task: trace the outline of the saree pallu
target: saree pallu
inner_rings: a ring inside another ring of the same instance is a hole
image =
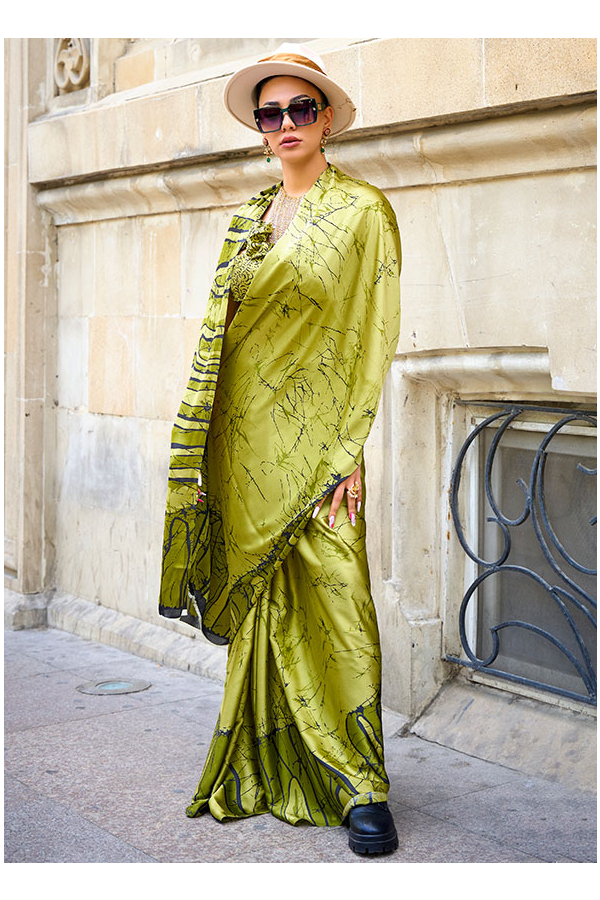
[[[333,489],[363,462],[363,447],[378,409],[383,382],[397,346],[400,318],[399,290],[400,246],[396,218],[380,190],[329,165],[305,196],[289,228],[262,261],[226,334],[224,329],[231,262],[253,225],[262,216],[279,185],[263,190],[234,214],[220,257],[185,397],[173,429],[159,611],[201,628],[211,641],[230,645],[223,705],[198,790],[187,812],[193,817],[207,808],[219,819],[269,811],[286,820],[338,825],[352,805],[386,799],[388,786],[383,760],[380,700],[380,648],[366,557],[364,507],[351,526],[344,498],[332,530],[326,520]],[[318,517],[311,519],[315,504],[326,498]]]

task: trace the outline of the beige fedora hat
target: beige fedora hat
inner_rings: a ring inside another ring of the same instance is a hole
[[[223,100],[228,111],[234,118],[254,131],[258,131],[253,112],[256,107],[255,89],[258,83],[269,76],[288,75],[303,78],[322,90],[334,111],[331,136],[342,133],[353,124],[356,114],[356,108],[348,95],[341,86],[327,76],[322,59],[309,47],[300,43],[284,42],[271,54],[262,57],[255,62],[243,67],[231,76],[224,87]]]

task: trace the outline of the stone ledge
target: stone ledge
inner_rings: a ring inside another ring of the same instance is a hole
[[[456,125],[363,137],[359,135],[331,147],[327,158],[349,175],[368,181],[385,190],[435,186],[578,169],[590,169],[596,166],[596,108],[584,105]],[[153,214],[239,206],[248,196],[281,179],[281,170],[252,153],[246,158],[224,158],[204,162],[190,161],[188,165],[161,171],[143,172],[40,190],[36,201],[52,214],[55,224],[60,225]]]
[[[332,48],[322,53],[328,72],[357,98],[358,114],[354,127],[344,136],[352,141],[354,132],[364,129],[379,132],[417,122],[436,122],[495,115],[504,108],[535,108],[548,103],[556,107],[596,91],[594,39],[540,39],[522,43],[490,44],[487,54],[483,38],[411,39],[384,38]],[[30,181],[36,184],[94,177],[138,167],[169,165],[174,161],[247,152],[252,147],[262,150],[259,134],[232,119],[222,103],[222,91],[229,73],[239,66],[237,60],[219,71],[199,71],[183,79],[152,82],[140,93],[116,93],[101,101],[67,113],[44,115],[28,125]]]
[[[221,682],[225,681],[226,651],[210,644],[201,637],[181,635],[161,626],[152,624],[65,593],[53,592],[25,595],[5,589],[5,628],[11,630],[50,627],[69,632],[85,639],[108,645],[172,668],[189,672]]]
[[[517,695],[507,691],[472,683],[461,675],[442,687],[436,698],[408,730],[422,739],[535,776],[558,782],[580,790],[593,791],[596,787],[596,721],[592,714],[594,710],[575,711]]]
[[[431,352],[421,351],[408,354],[397,355],[393,361],[394,377],[405,377],[418,382],[433,383],[438,390],[458,395],[462,398],[510,396],[524,397],[526,393],[536,398],[543,396],[553,397],[549,355],[546,348],[497,348],[473,347]]]

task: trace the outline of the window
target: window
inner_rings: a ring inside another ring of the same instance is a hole
[[[509,404],[496,404],[494,412],[486,416],[473,414],[471,431],[458,456],[452,478],[451,505],[456,531],[468,558],[466,592],[462,600],[459,622],[461,644],[467,658],[445,657],[449,660],[517,682],[590,703],[596,702],[595,654],[596,650],[595,536],[596,482],[596,419],[592,411]],[[466,522],[460,522],[459,490],[462,479]]]

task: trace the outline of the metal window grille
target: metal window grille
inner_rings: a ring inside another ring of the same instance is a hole
[[[596,416],[594,411],[507,403],[484,404],[499,410],[476,423],[455,460],[451,488],[451,511],[457,536],[471,563],[468,586],[459,610],[459,634],[464,657],[446,655],[446,660],[514,682],[596,705],[596,551],[595,436]],[[467,471],[472,503],[466,504],[472,514],[465,530],[460,517],[459,488]]]

